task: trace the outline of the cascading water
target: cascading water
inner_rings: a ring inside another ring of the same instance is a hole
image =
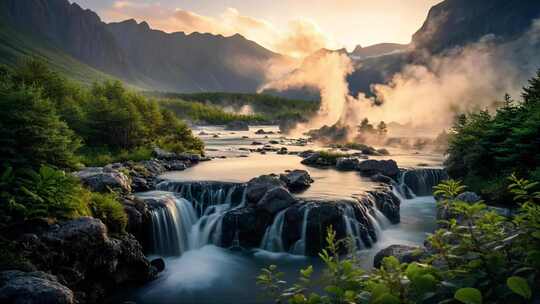
[[[254,247],[273,252],[287,252],[299,255],[314,255],[324,244],[324,237],[327,227],[332,226],[338,233],[338,238],[350,237],[358,249],[369,247],[382,237],[384,229],[399,222],[399,204],[411,195],[428,195],[432,187],[447,177],[443,170],[435,169],[419,169],[404,172],[392,187],[384,187],[369,192],[353,201],[341,201],[335,204],[331,201],[305,201],[275,213],[264,226],[260,234],[254,239],[249,239],[247,247]],[[228,247],[239,247],[245,243],[246,239],[254,236],[238,230],[246,223],[239,220],[244,214],[252,214],[253,207],[246,206],[246,185],[238,183],[200,182],[186,182],[164,181],[157,185],[158,190],[169,191],[169,199],[152,209],[152,246],[154,253],[165,255],[179,255],[188,250],[200,248],[209,244]],[[229,214],[226,227],[224,232],[224,217]],[[288,217],[288,212],[292,207],[294,215]]]
[[[230,210],[245,204],[245,187],[234,184],[218,184],[204,185],[189,183],[182,183],[164,182],[159,184],[157,188],[161,190],[177,190],[173,192],[156,191],[142,194],[138,197],[145,200],[151,205],[152,235],[151,249],[152,253],[166,256],[179,255],[189,250],[196,249],[208,244],[219,245],[221,240],[221,225],[224,214]],[[234,196],[241,200],[233,203]]]
[[[406,198],[412,198],[416,196],[428,196],[432,195],[433,187],[440,183],[442,181],[448,179],[448,175],[445,170],[433,168],[423,168],[421,169],[407,170],[402,173],[398,179],[398,182],[396,186],[401,194]]]

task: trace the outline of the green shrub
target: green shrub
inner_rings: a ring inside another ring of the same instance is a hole
[[[44,165],[37,171],[30,169],[22,169],[14,172],[11,167],[5,168],[2,175],[1,196],[8,204],[2,204],[3,213],[15,220],[22,220],[40,217],[46,217],[54,219],[69,219],[89,215],[90,213],[88,206],[89,195],[76,178],[62,171]]]
[[[41,163],[64,168],[70,168],[76,165],[75,151],[80,147],[80,140],[60,117],[57,113],[54,104],[43,97],[39,89],[25,86],[4,88],[0,85],[0,164],[9,163],[16,167],[26,167],[39,168]]]
[[[507,96],[498,110],[493,114],[487,111],[476,112],[462,115],[457,118],[449,135],[448,156],[446,166],[450,176],[464,180],[473,192],[481,192],[483,196],[499,203],[511,203],[510,197],[506,192],[507,183],[504,177],[515,172],[534,181],[540,181],[540,160],[538,134],[540,127],[540,70],[538,75],[530,81],[529,86],[523,89],[523,101],[516,101]]]
[[[107,194],[95,193],[91,193],[90,207],[93,217],[100,219],[108,228],[110,232],[115,233],[124,233],[126,228],[128,219],[124,209],[121,203],[117,199],[116,194],[112,193]]]

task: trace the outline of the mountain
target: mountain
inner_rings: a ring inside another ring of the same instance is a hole
[[[387,83],[395,73],[399,72],[408,64],[416,64],[423,65],[432,58],[426,54],[442,55],[446,52],[458,47],[462,47],[478,41],[487,36],[491,37],[492,44],[492,50],[501,44],[511,45],[511,41],[518,41],[531,28],[534,20],[540,18],[540,1],[536,0],[445,0],[431,8],[425,21],[422,26],[413,36],[410,46],[400,52],[374,57],[366,57],[356,61],[356,70],[348,77],[349,89],[355,96],[359,91],[371,96],[371,85],[377,83]],[[504,54],[521,60],[514,65],[524,67],[523,69],[533,61],[534,54],[540,53],[540,48],[533,44],[521,42],[519,47],[511,46],[507,53],[519,50],[520,54]],[[536,68],[540,67],[540,62],[535,62],[531,63]]]
[[[125,81],[140,88],[181,92],[218,91],[254,92],[264,80],[265,67],[270,60],[278,60],[282,57],[239,35],[228,37],[217,35],[195,33],[188,35],[180,32],[171,34],[151,29],[146,22],[139,23],[129,20],[118,23],[104,23],[97,14],[67,0],[1,0],[0,5],[0,14],[3,33],[13,32],[29,41],[39,41],[40,46],[53,53],[61,54],[80,62],[80,66],[86,66]],[[26,50],[22,53],[32,54],[31,50]]]
[[[431,8],[423,25],[413,36],[412,43],[416,49],[424,49],[436,53],[452,47],[461,46],[477,41],[487,35],[493,35],[502,41],[511,40],[524,33],[531,25],[534,19],[540,18],[540,2],[536,0],[445,0]]]
[[[381,43],[365,47],[358,45],[350,54],[351,57],[358,60],[360,59],[364,59],[368,58],[381,56],[404,51],[410,46],[408,44],[386,43]]]

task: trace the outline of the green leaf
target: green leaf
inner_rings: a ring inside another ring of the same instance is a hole
[[[412,281],[413,286],[418,293],[419,294],[426,294],[426,293],[435,291],[437,284],[437,280],[433,275],[429,274],[423,274],[425,275],[420,275],[415,277]]]
[[[386,285],[382,284],[379,283],[374,285],[371,291],[373,301],[374,300],[375,300],[390,292],[390,290]]]
[[[481,304],[482,302],[482,296],[481,292],[477,289],[473,288],[462,288],[458,290],[457,290],[455,294],[454,293],[454,298],[459,301],[466,304]]]
[[[531,299],[532,295],[532,292],[527,282],[524,278],[516,276],[512,276],[514,277],[509,277],[507,280],[507,284],[510,289],[515,293],[521,296],[526,299]]]
[[[399,304],[401,303],[399,299],[395,296],[388,293],[387,293],[376,299],[371,303],[376,304]]]

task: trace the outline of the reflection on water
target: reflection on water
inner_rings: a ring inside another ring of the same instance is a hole
[[[255,282],[261,268],[276,263],[289,281],[298,276],[298,269],[314,263],[317,275],[322,267],[319,260],[282,253],[273,253],[260,250],[252,250],[245,252],[236,252],[208,245],[185,253],[180,257],[166,258],[166,269],[158,280],[120,297],[122,301],[131,300],[141,303],[216,304],[233,303],[237,304],[272,303],[273,301],[261,297],[261,291]],[[272,131],[276,134],[262,135],[253,134],[259,127],[252,127],[250,131],[225,131],[217,127],[205,127],[194,132],[204,131],[209,134],[201,136],[209,149],[208,154],[213,156],[226,155],[228,159],[216,159],[209,162],[205,162],[181,172],[171,172],[164,174],[163,178],[187,181],[194,180],[204,180],[245,182],[252,178],[262,174],[281,173],[286,170],[301,169],[308,170],[315,181],[310,188],[300,195],[308,197],[349,197],[372,188],[375,184],[354,172],[339,172],[333,169],[319,169],[305,166],[300,163],[301,158],[295,155],[280,155],[270,152],[266,154],[252,153],[247,157],[233,157],[248,154],[244,149],[255,148],[251,144],[254,140],[267,143],[271,140],[279,141],[278,147],[285,146],[290,151],[301,151],[309,149],[321,149],[315,145],[301,146],[290,145],[294,142],[281,137],[275,127],[264,127],[265,131]],[[427,234],[435,230],[435,203],[433,197],[418,197],[410,200],[403,200],[401,206],[401,223],[392,226],[389,222],[379,222],[383,234],[372,248],[363,250],[358,253],[363,267],[370,268],[375,254],[381,249],[393,244],[405,244],[418,245],[422,244]],[[378,158],[391,158],[397,161],[400,167],[415,167],[420,163],[433,167],[441,166],[442,156],[414,151],[406,151],[390,148],[391,156]]]

